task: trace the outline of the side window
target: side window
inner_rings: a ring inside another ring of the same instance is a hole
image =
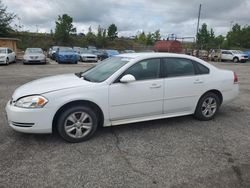
[[[227,54],[227,52],[226,51],[222,51],[222,54]]]
[[[12,50],[8,49],[8,54],[12,53]]]
[[[192,61],[188,60],[189,59],[175,58],[165,58],[164,61],[164,69],[167,77],[173,77],[184,76],[195,75],[195,69],[193,64]]]
[[[122,75],[129,74],[133,75],[136,79],[137,80],[141,80],[152,79],[159,78],[160,76],[160,59],[147,59],[149,60],[144,60],[133,65],[126,70]]]
[[[209,68],[208,68],[205,66],[197,62],[195,62],[197,66],[199,73],[200,74],[209,74]]]

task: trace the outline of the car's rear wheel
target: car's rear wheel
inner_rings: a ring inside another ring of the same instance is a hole
[[[57,125],[57,128],[59,133],[62,138],[69,142],[74,142],[72,143],[81,142],[89,139],[92,137],[96,130],[98,125],[98,117],[95,111],[90,108],[86,106],[74,106],[76,107],[71,107],[63,111],[59,117]]]
[[[204,94],[200,99],[197,105],[194,115],[194,117],[200,120],[206,121],[209,120],[213,119],[217,112],[220,106],[220,100],[218,96],[214,93],[210,92],[205,94]]]

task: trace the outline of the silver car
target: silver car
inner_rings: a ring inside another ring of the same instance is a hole
[[[23,57],[23,64],[33,63],[46,64],[46,57],[41,48],[27,48],[25,51],[25,53]]]

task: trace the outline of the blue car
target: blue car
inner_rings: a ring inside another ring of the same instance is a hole
[[[243,53],[247,55],[249,60],[250,60],[250,51],[246,51]]]
[[[72,48],[68,47],[59,47],[55,55],[55,57],[56,61],[60,64],[61,63],[70,63],[77,64],[78,60],[78,56],[76,52],[74,52],[74,50]]]
[[[116,55],[119,55],[119,52],[116,50],[105,50],[105,54],[106,53],[108,57],[112,57]]]

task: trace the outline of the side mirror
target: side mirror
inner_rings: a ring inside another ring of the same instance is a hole
[[[127,74],[123,76],[120,80],[121,83],[129,83],[137,80],[135,78],[134,76],[130,74]]]

